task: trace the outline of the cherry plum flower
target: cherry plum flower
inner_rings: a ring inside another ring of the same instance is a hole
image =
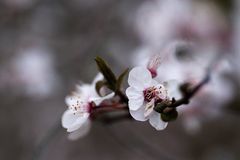
[[[230,101],[233,96],[233,89],[230,82],[225,75],[232,72],[231,66],[226,56],[216,53],[214,49],[212,50],[208,48],[206,49],[200,49],[195,45],[191,43],[181,42],[174,43],[158,54],[163,58],[163,60],[160,67],[157,70],[157,76],[154,78],[158,81],[165,81],[169,79],[175,79],[181,83],[187,82],[192,85],[196,85],[203,79],[206,74],[206,71],[210,66],[212,70],[210,82],[203,87],[191,100],[191,103],[178,108],[178,112],[183,113],[183,123],[187,130],[191,133],[195,133],[200,127],[200,122],[207,119],[206,117],[215,117],[221,113],[221,108]],[[149,48],[144,48],[141,50],[139,50],[138,58],[134,59],[134,65],[148,66],[149,61],[148,61],[147,57],[151,57],[156,51]],[[200,118],[204,116],[204,119]]]
[[[62,126],[68,130],[66,131],[71,133],[69,135],[69,139],[70,139],[74,140],[83,136],[87,134],[90,129],[90,127],[91,123],[89,118],[92,110],[93,106],[98,106],[104,100],[112,98],[114,95],[114,93],[109,94],[103,97],[99,96],[95,89],[95,86],[98,81],[103,79],[103,78],[102,74],[98,74],[92,84],[87,84],[77,85],[76,90],[72,95],[66,97],[65,101],[68,107],[68,108],[64,113],[62,117]]]
[[[147,68],[141,67],[135,67],[130,71],[129,75],[128,82],[130,86],[126,91],[126,94],[129,100],[128,104],[130,113],[133,118],[138,121],[144,121],[149,120],[150,124],[157,130],[161,130],[165,129],[168,123],[163,121],[160,116],[160,113],[156,112],[154,109],[155,104],[158,103],[169,103],[173,96],[179,97],[179,94],[176,89],[176,85],[174,85],[173,81],[165,82],[162,84],[159,83],[153,79],[151,73]]]

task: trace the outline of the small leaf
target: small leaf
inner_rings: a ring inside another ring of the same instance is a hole
[[[178,116],[178,113],[176,109],[174,109],[166,113],[161,113],[161,119],[166,122],[168,122],[176,120]]]
[[[124,79],[127,74],[128,74],[129,70],[128,68],[122,73],[121,73],[117,80],[116,86],[116,90],[120,90]]]
[[[113,72],[103,59],[99,57],[96,57],[95,60],[99,69],[100,72],[102,73],[108,84],[109,88],[110,89],[114,91],[116,90],[116,84],[117,80],[115,74]]]
[[[100,91],[102,87],[107,85],[106,81],[102,80],[97,82],[95,87],[96,91],[100,97],[101,96],[102,96],[100,92]]]

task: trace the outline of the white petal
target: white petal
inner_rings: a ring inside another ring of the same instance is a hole
[[[113,98],[115,94],[116,93],[113,93],[109,94],[103,97],[100,97],[90,98],[90,101],[92,101],[97,105],[101,104],[102,102],[102,101]]]
[[[69,140],[76,140],[85,136],[90,131],[91,125],[91,121],[88,119],[79,129],[75,131],[70,133],[68,136]]]
[[[134,68],[130,71],[128,81],[129,85],[133,87],[138,90],[142,90],[143,92],[143,90],[151,85],[152,78],[151,74],[146,68],[140,67],[136,67]]]
[[[144,99],[143,98],[141,99],[129,99],[128,106],[129,104],[129,109],[132,110],[138,110],[143,104]]]
[[[75,122],[74,124],[73,122],[73,125],[67,128],[67,132],[71,132],[75,131],[81,127],[88,119],[89,115],[87,112],[86,114],[85,114],[77,119]]]
[[[65,99],[65,102],[67,105],[69,107],[73,105],[76,105],[77,101],[81,101],[80,97],[73,95],[69,96],[68,95]]]
[[[65,128],[67,128],[72,125],[75,121],[77,117],[71,116],[74,114],[69,110],[67,110],[63,113],[62,118],[62,126]]]
[[[70,111],[72,110],[66,110],[63,115],[62,118],[62,126],[67,129],[68,132],[72,132],[76,130],[82,126],[87,120],[89,116],[89,114],[87,113],[81,115],[81,116],[77,114],[74,114]]]
[[[151,86],[155,86],[159,84],[159,82],[153,79],[152,78],[151,85]]]
[[[77,86],[76,89],[77,93],[80,95],[81,99],[87,99],[87,97],[92,96],[90,95],[94,94],[94,89],[95,89],[92,85],[86,84],[82,84],[81,86]]]
[[[164,82],[164,85],[168,92],[168,96],[171,98],[174,97],[176,99],[180,99],[182,96],[180,90],[179,91],[180,83],[178,81],[174,80],[170,80],[166,82]]]
[[[130,110],[136,110],[138,109],[143,105],[144,99],[143,91],[138,91],[134,88],[133,87],[129,87],[128,89],[127,87],[126,94],[129,100],[129,106]]]
[[[144,97],[143,92],[144,91],[139,91],[137,90],[133,87],[128,87],[126,91],[126,94],[129,99],[142,99]]]
[[[152,113],[154,111],[155,101],[153,98],[150,102],[146,103],[145,108],[144,106],[145,110],[144,115],[145,117],[149,117]]]
[[[166,128],[168,123],[163,121],[160,116],[160,114],[155,111],[153,111],[149,119],[150,124],[157,130],[162,130]]]
[[[130,113],[133,118],[138,121],[146,121],[147,119],[144,115],[144,113],[145,111],[143,106],[141,107],[137,110],[133,111],[135,110],[129,110]]]

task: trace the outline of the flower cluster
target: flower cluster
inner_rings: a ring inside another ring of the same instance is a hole
[[[76,91],[73,92],[72,95],[66,97],[65,101],[68,107],[68,108],[64,113],[62,117],[62,126],[67,129],[68,132],[70,132],[69,137],[71,139],[76,139],[85,135],[89,131],[91,122],[90,117],[91,113],[94,108],[94,107],[99,106],[102,102],[103,101],[112,98],[114,95],[114,93],[109,94],[103,97],[99,96],[95,89],[95,86],[98,81],[103,79],[103,75],[102,74],[98,74],[94,80],[92,84],[87,84],[77,85],[76,87]]]
[[[177,107],[188,103],[193,96],[204,84],[208,82],[208,76],[204,80],[194,87],[187,85],[182,85],[175,80],[159,81],[159,73],[158,68],[160,64],[160,57],[156,55],[150,59],[150,60],[145,67],[141,66],[135,67],[129,72],[128,81],[129,86],[126,90],[126,95],[122,90],[122,85],[124,77],[128,72],[128,69],[117,77],[103,59],[99,57],[95,59],[101,73],[99,73],[91,84],[85,84],[77,85],[75,90],[71,95],[66,97],[65,101],[68,107],[68,108],[64,113],[62,117],[62,126],[67,129],[67,132],[70,132],[69,137],[70,139],[74,140],[85,135],[90,130],[91,120],[98,120],[104,122],[108,122],[129,118],[139,121],[145,121],[149,120],[149,123],[157,130],[161,130],[165,129],[169,122],[176,119],[178,115]],[[110,113],[113,111],[125,111],[126,114],[119,117],[105,115],[106,113]],[[106,94],[106,87],[113,92],[109,94]]]
[[[233,93],[233,89],[230,82],[231,82],[225,75],[231,73],[231,67],[227,58],[224,54],[215,53],[210,50],[209,51],[197,48],[192,43],[182,42],[175,42],[162,49],[162,51],[159,55],[164,58],[161,64],[162,65],[153,71],[157,73],[155,78],[159,81],[165,81],[169,79],[175,79],[182,83],[188,83],[192,85],[198,84],[204,77],[206,73],[206,70],[211,69],[211,82],[207,84],[204,88],[199,91],[197,95],[193,98],[191,102],[184,107],[180,107],[178,111],[183,113],[183,123],[187,130],[193,133],[197,131],[200,127],[200,122],[209,118],[217,116],[221,113],[221,109],[225,104],[231,100]],[[153,50],[149,49],[147,50],[142,50],[141,54],[134,63],[141,66],[148,66],[149,62],[146,60],[148,59],[151,61],[152,58],[146,58],[150,56],[155,57]],[[203,106],[202,104],[203,100],[205,102]]]
[[[134,65],[141,66],[149,66],[148,59],[156,53],[160,55],[162,60],[161,66],[156,70],[153,66],[151,72],[156,75],[155,79],[162,81],[170,79],[176,79],[182,83],[188,83],[192,85],[198,84],[205,75],[208,68],[212,69],[211,78],[211,82],[206,85],[187,106],[179,108],[179,112],[184,112],[183,124],[190,133],[195,133],[200,127],[200,121],[214,117],[220,113],[223,106],[231,100],[234,90],[229,79],[224,75],[231,73],[229,62],[233,54],[232,45],[233,36],[231,29],[231,24],[226,14],[223,14],[223,10],[218,6],[216,2],[204,1],[178,0],[170,1],[147,1],[142,4],[136,13],[135,22],[135,27],[138,34],[139,38],[142,43],[136,48],[133,60]],[[181,19],[175,16],[181,14]],[[203,107],[202,101],[205,102]]]

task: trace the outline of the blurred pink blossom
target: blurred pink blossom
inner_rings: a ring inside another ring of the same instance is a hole
[[[55,91],[59,83],[59,80],[56,72],[54,68],[54,63],[53,58],[50,54],[49,50],[41,47],[29,47],[31,48],[20,49],[17,55],[13,57],[5,67],[5,69],[0,71],[0,74],[6,78],[1,78],[1,87],[4,88],[8,87],[9,88],[16,93],[21,94],[32,97],[38,98],[42,98],[47,97]]]
[[[231,34],[229,28],[226,17],[222,14],[216,6],[209,2],[202,2],[187,0],[173,0],[169,1],[157,0],[145,2],[138,10],[136,16],[136,29],[143,44],[153,47],[162,47],[167,44],[173,40],[183,40],[195,42],[198,42],[198,44],[207,45],[223,48],[228,47],[230,39]]]

